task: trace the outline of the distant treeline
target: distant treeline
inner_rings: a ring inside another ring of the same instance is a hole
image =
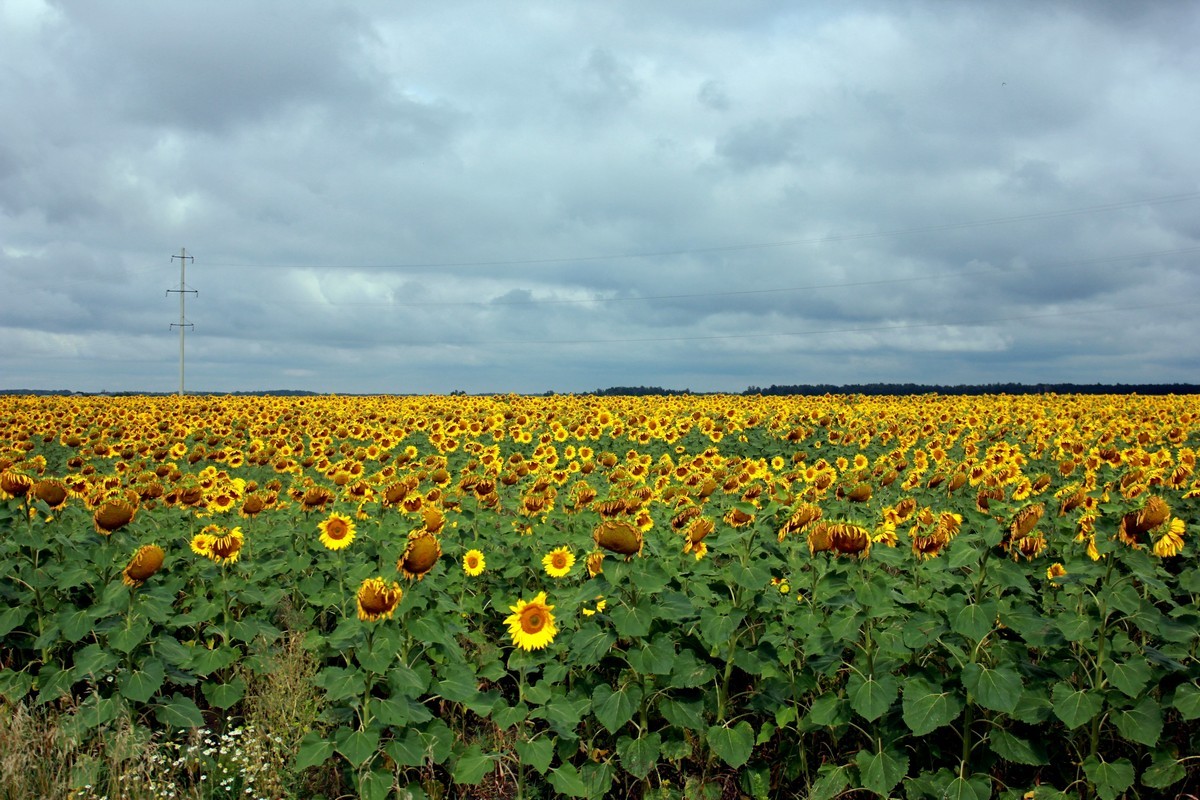
[[[975,385],[899,384],[872,383],[868,384],[833,385],[827,384],[807,385],[774,385],[765,388],[752,386],[741,394],[748,395],[814,395],[837,394],[886,395],[911,395],[928,394],[973,396],[977,395],[1077,394],[1087,395],[1112,394],[1167,395],[1200,394],[1200,384],[1099,384],[1047,383],[1030,384],[1010,383],[998,383]]]
[[[1179,383],[1163,384],[1105,384],[1041,383],[1036,384],[1000,383],[969,385],[871,383],[867,384],[819,384],[773,385],[766,387],[750,386],[739,394],[744,396],[761,395],[789,396],[854,395],[914,395],[929,394],[970,396],[1007,394],[1012,395],[1048,394],[1115,395],[1183,395],[1200,394],[1200,385]],[[589,396],[686,396],[718,393],[671,389],[655,386],[617,386],[580,393]],[[19,390],[0,390],[0,395],[69,396],[171,396],[175,392],[81,392],[69,390]],[[320,396],[318,392],[285,389],[225,392],[187,392],[191,396],[272,396],[295,397]],[[449,396],[466,396],[468,392],[456,390]],[[555,391],[540,392],[543,396],[555,396]],[[355,396],[349,392],[343,396]]]

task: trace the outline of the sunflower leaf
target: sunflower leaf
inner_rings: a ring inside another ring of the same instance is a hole
[[[1055,685],[1052,691],[1053,709],[1056,716],[1071,729],[1075,729],[1094,718],[1100,711],[1103,704],[1103,700],[1100,694],[1085,689],[1073,690],[1067,683],[1061,682]]]
[[[614,734],[624,726],[632,717],[642,699],[642,690],[637,684],[630,684],[614,689],[606,684],[599,684],[592,695],[593,714],[609,732]]]
[[[964,685],[974,696],[979,705],[994,711],[1009,713],[1014,710],[1021,696],[1022,684],[1020,676],[1014,669],[1007,667],[988,668],[976,663],[969,663],[963,669],[962,680]]]
[[[908,769],[908,756],[902,754],[898,755],[883,749],[877,753],[871,753],[866,750],[859,750],[855,762],[859,768],[860,780],[862,787],[881,795],[888,796],[892,789],[902,780]]]
[[[941,691],[934,685],[920,678],[909,678],[904,687],[902,702],[902,715],[906,725],[916,736],[923,736],[955,720],[962,711],[962,702],[958,697],[948,691]]]
[[[660,755],[661,747],[661,735],[657,732],[652,732],[636,739],[626,736],[621,736],[617,742],[617,754],[625,770],[639,779],[643,779],[657,763]]]
[[[521,762],[532,767],[540,774],[545,774],[553,758],[554,752],[554,740],[548,736],[543,736],[530,740],[517,740],[516,749]]]
[[[165,669],[162,661],[155,658],[148,658],[143,661],[139,668],[123,672],[119,677],[117,683],[121,696],[127,700],[142,703],[149,702],[163,684],[165,677]]]
[[[492,757],[484,754],[479,744],[473,744],[458,755],[451,769],[451,777],[456,784],[478,785],[494,768],[496,763]]]
[[[862,676],[858,673],[853,673],[848,681],[847,692],[852,708],[867,721],[874,721],[884,714],[891,706],[896,698],[898,690],[898,682],[892,675],[882,674],[878,679],[873,675]]]
[[[576,768],[568,762],[561,765],[550,772],[549,781],[558,794],[573,797],[588,797],[590,793],[584,780]]]
[[[1114,800],[1121,794],[1133,785],[1135,773],[1132,764],[1128,759],[1123,758],[1110,762],[1104,760],[1098,756],[1089,756],[1083,763],[1084,771],[1088,779],[1094,784],[1097,794],[1104,800]]]
[[[707,734],[707,742],[715,754],[732,767],[736,769],[744,765],[749,759],[753,749],[755,737],[753,729],[749,722],[743,720],[733,727],[717,726],[710,727]]]
[[[155,711],[155,717],[162,724],[170,727],[193,728],[203,727],[204,722],[203,715],[194,701],[176,691],[168,701],[159,704]]]

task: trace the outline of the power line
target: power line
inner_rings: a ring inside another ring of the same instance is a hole
[[[893,230],[851,234],[840,234],[808,239],[724,245],[629,253],[499,260],[394,263],[390,264],[258,264],[214,263],[208,267],[272,269],[408,269],[521,266],[650,258],[788,247],[860,240],[982,227],[1028,221],[1057,218],[1198,199],[1200,192],[1189,192],[1154,198],[1059,210]]]
[[[180,261],[180,278],[179,289],[167,289],[166,294],[178,293],[180,306],[179,315],[179,323],[171,323],[170,329],[179,328],[179,397],[184,396],[185,390],[185,329],[194,328],[193,324],[186,322],[185,313],[185,295],[190,294],[198,294],[197,290],[187,288],[185,280],[185,268],[188,260],[194,260],[193,256],[188,256],[185,248],[181,248],[181,253],[177,256],[171,255],[172,263],[177,257]]]
[[[338,302],[300,301],[288,303],[289,306],[370,307],[391,308],[418,307],[473,307],[557,305],[589,305],[593,304],[740,296],[897,284],[952,278],[961,278],[1008,273],[999,266],[982,269],[958,272],[946,272],[914,276],[772,288],[658,295],[599,297],[583,299],[538,299],[516,300],[398,302],[354,301]],[[1100,258],[1029,265],[1029,269],[1044,271],[1070,266],[1081,266],[1200,252],[1199,246],[1195,247],[1137,253]]]

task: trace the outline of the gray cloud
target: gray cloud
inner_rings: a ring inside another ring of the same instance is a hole
[[[170,390],[177,384],[177,260],[182,245],[197,258],[189,267],[188,385],[200,389],[304,388],[325,391],[571,391],[640,383],[709,391],[791,382],[1195,381],[1200,324],[1188,300],[1199,295],[1195,87],[1200,12],[1172,3],[1012,3],[1001,6],[861,2],[804,8],[784,3],[422,4],[296,2],[217,6],[186,0],[125,7],[28,1],[0,6],[0,102],[12,110],[0,135],[0,384],[7,387]]]

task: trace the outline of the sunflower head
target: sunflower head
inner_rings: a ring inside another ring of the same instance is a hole
[[[593,532],[593,539],[596,545],[604,550],[629,558],[641,552],[644,543],[642,532],[638,527],[626,521],[615,519],[607,519],[595,528]]]
[[[486,563],[484,555],[479,549],[471,549],[464,554],[462,563],[465,574],[472,577],[482,574],[486,568]]]
[[[123,581],[127,586],[134,587],[140,586],[163,566],[164,552],[159,546],[151,544],[143,546],[135,553],[123,571],[122,577]]]
[[[320,532],[319,540],[327,549],[335,551],[343,549],[349,546],[355,538],[356,528],[353,520],[342,514],[335,512],[330,514],[328,518],[319,523],[317,527]]]
[[[585,560],[586,566],[589,576],[593,578],[602,573],[603,569],[603,561],[605,557],[605,552],[600,550],[589,553]]]
[[[683,552],[692,552],[702,545],[706,546],[703,541],[715,528],[715,524],[712,519],[704,516],[699,516],[692,520],[685,531],[685,541]]]
[[[554,606],[548,604],[546,593],[542,591],[531,601],[518,600],[516,604],[510,607],[511,614],[505,619],[511,637],[515,646],[527,651],[542,649],[552,642],[557,632],[552,611]]]
[[[381,577],[365,578],[357,593],[357,609],[359,619],[365,621],[374,621],[391,618],[403,594],[402,590],[398,583],[392,582],[389,586]]]
[[[542,559],[542,564],[547,574],[554,578],[562,578],[569,574],[575,562],[575,556],[568,547],[562,546],[553,550]]]
[[[93,515],[94,527],[97,532],[106,536],[132,522],[137,508],[125,499],[117,498],[105,502],[96,509]]]
[[[208,535],[207,545],[205,555],[218,564],[228,564],[236,562],[240,556],[240,552],[244,544],[244,535],[239,526],[226,531],[219,529],[215,532]],[[207,526],[216,529],[219,526]]]
[[[10,470],[5,470],[0,476],[0,491],[7,497],[24,497],[34,485],[33,479],[24,473]]]
[[[421,580],[434,566],[442,554],[440,542],[436,536],[423,529],[409,534],[408,540],[404,551],[397,562],[397,568],[408,578]]]
[[[62,481],[55,479],[44,479],[35,483],[29,491],[29,496],[35,499],[44,501],[51,509],[57,510],[64,506],[69,496],[69,491],[67,487]]]

